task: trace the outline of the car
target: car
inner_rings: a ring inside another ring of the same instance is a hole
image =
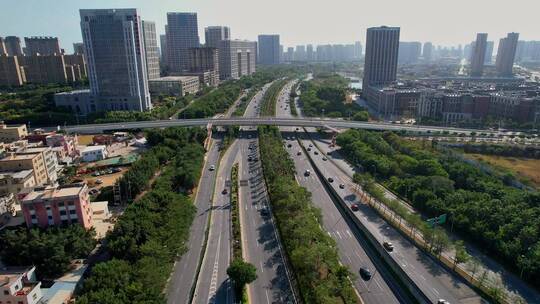
[[[311,151],[311,148],[308,147],[307,151]]]
[[[269,208],[264,207],[260,209],[260,212],[262,216],[268,216],[270,213],[268,209]]]
[[[327,178],[328,182],[332,183],[334,180],[332,177],[329,177]]]
[[[300,151],[298,151],[297,154],[299,156],[303,153]]]
[[[305,171],[304,174],[306,176],[310,176],[311,173],[309,169]]]
[[[299,128],[297,126],[296,131],[299,131]]]
[[[327,158],[325,157],[322,158],[323,161],[327,161]]]
[[[292,147],[292,144],[288,144],[287,147],[290,148]]]
[[[92,173],[92,176],[100,176],[100,175],[99,171],[96,171]]]
[[[359,272],[361,277],[366,281],[370,280],[372,276],[371,271],[366,267],[361,267]]]
[[[228,195],[228,189],[226,188],[224,188],[222,192],[222,194],[226,195],[227,193]]]
[[[94,188],[92,189],[90,189],[89,192],[90,195],[95,195],[99,193],[99,190]]]
[[[211,165],[209,169],[210,171],[214,171],[215,170],[215,166],[213,165]]]
[[[249,163],[250,162],[254,159],[250,156],[248,158]]]
[[[318,151],[314,151],[314,154],[317,155],[320,153]]]
[[[340,184],[339,187],[340,189],[344,189],[345,187],[345,185],[344,184]]]
[[[444,299],[439,299],[437,302],[437,304],[451,304],[449,302]]]
[[[387,241],[385,241],[384,243],[383,241],[383,246],[386,250],[390,252],[393,251],[394,247],[392,243]]]
[[[95,181],[96,185],[97,183],[98,185],[103,183],[103,180],[101,179],[96,179]]]
[[[355,203],[354,202],[351,206],[351,210],[356,211],[360,210],[359,209],[359,206]]]
[[[309,147],[313,147],[313,145],[311,144],[309,144]]]

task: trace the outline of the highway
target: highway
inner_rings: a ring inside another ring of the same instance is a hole
[[[238,117],[230,118],[224,117],[221,118],[180,119],[115,123],[75,125],[53,128],[44,128],[44,130],[63,130],[68,133],[96,133],[115,130],[123,130],[153,128],[160,128],[180,126],[188,127],[191,126],[205,126],[209,124],[217,126],[228,126],[232,125],[253,126],[265,125],[310,127],[352,128],[374,130],[386,130],[399,131],[404,130],[408,131],[432,133],[437,132],[463,133],[468,134],[472,132],[489,134],[495,132],[488,130],[456,128],[450,127],[420,126],[401,124],[393,124],[382,122],[362,122],[337,119],[305,118],[247,117]]]
[[[376,256],[371,252],[367,253],[363,247],[367,247],[366,240],[362,238],[356,228],[345,219],[335,204],[322,183],[315,173],[307,157],[298,142],[292,128],[280,127],[286,136],[285,146],[295,165],[297,182],[312,194],[312,203],[321,210],[323,217],[323,227],[336,243],[341,262],[355,274],[354,286],[365,303],[408,303],[407,296],[400,292],[401,289],[385,268],[378,263],[378,268],[370,256]],[[276,116],[281,117],[291,116],[288,104],[291,82],[278,98],[276,105]],[[368,267],[374,275],[368,282],[361,278],[358,271],[362,267]],[[308,171],[312,173],[307,177],[304,173]]]
[[[258,140],[255,132],[249,132],[250,127],[242,127],[243,131],[237,141],[239,148],[239,178],[241,182],[239,188],[239,210],[240,214],[243,255],[244,259],[254,265],[257,270],[257,279],[248,286],[248,292],[251,303],[296,303],[291,288],[283,257],[282,249],[277,236],[277,229],[271,215],[260,214],[262,208],[270,209],[268,195],[266,190],[258,148]],[[260,102],[269,85],[266,85],[249,103],[244,114],[247,117],[254,117],[258,115]]]
[[[190,229],[189,239],[186,245],[187,251],[174,266],[167,290],[167,304],[184,304],[189,303],[191,290],[195,282],[197,270],[201,256],[209,215],[210,217],[212,194],[211,188],[213,189],[216,176],[216,171],[210,171],[209,167],[217,163],[219,156],[219,151],[218,147],[221,143],[221,138],[217,138],[213,143],[206,155],[206,160],[203,169],[200,181],[198,185],[194,203],[197,208],[196,215]]]
[[[405,238],[382,218],[369,206],[359,201],[353,190],[355,185],[352,181],[352,175],[348,175],[336,165],[351,168],[338,154],[329,153],[328,145],[315,144],[307,134],[302,132],[300,142],[306,150],[311,147],[310,157],[319,169],[326,174],[325,178],[332,177],[334,181],[330,184],[350,207],[354,202],[361,207],[355,214],[366,228],[373,234],[380,244],[386,241],[392,242],[395,250],[389,254],[400,266],[429,299],[435,303],[440,299],[444,299],[452,303],[483,303],[483,299],[478,294],[465,284],[461,278],[452,274],[446,270],[430,257]],[[317,137],[315,130],[308,130],[309,134]],[[297,112],[301,114],[301,109],[297,104]],[[339,188],[340,183],[344,185],[344,189]]]

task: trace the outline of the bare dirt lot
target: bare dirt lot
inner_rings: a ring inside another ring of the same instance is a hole
[[[467,156],[472,158],[478,161],[482,161],[494,167],[508,170],[516,174],[519,178],[530,182],[535,188],[540,188],[540,160],[538,159],[517,158],[513,157],[507,157],[487,155],[477,154],[466,154]]]

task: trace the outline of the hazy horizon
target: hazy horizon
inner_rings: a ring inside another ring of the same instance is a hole
[[[309,44],[349,44],[359,41],[365,44],[365,32],[368,27],[384,25],[401,27],[401,41],[431,41],[434,45],[455,46],[468,43],[474,40],[477,32],[488,32],[488,40],[497,42],[509,32],[520,32],[520,40],[540,40],[540,22],[535,22],[536,15],[540,10],[540,1],[532,0],[518,0],[502,5],[492,5],[491,1],[475,1],[455,0],[444,6],[437,1],[419,0],[398,1],[394,0],[363,4],[359,1],[345,0],[337,0],[330,3],[303,0],[291,1],[280,0],[268,1],[232,0],[227,1],[209,0],[188,0],[181,2],[169,0],[161,0],[159,4],[140,0],[120,0],[116,1],[96,0],[91,1],[73,0],[3,0],[4,8],[0,14],[0,36],[59,36],[61,46],[69,53],[72,49],[72,43],[82,41],[79,22],[79,8],[137,8],[143,19],[156,22],[157,35],[164,33],[167,12],[198,12],[199,33],[201,44],[204,40],[204,26],[223,25],[231,27],[232,39],[256,40],[258,34],[279,34],[281,43],[286,47]]]

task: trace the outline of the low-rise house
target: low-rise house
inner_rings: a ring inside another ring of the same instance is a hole
[[[26,223],[29,228],[36,226],[43,228],[51,226],[58,226],[72,224],[78,224],[82,226],[86,229],[90,229],[93,225],[92,214],[87,185],[83,183],[57,187],[36,188],[22,199],[21,206]]]
[[[35,267],[27,268],[14,268],[0,269],[0,303],[7,304],[38,304],[42,298],[41,283],[36,280],[35,271]]]
[[[11,172],[25,170],[33,170],[36,185],[45,185],[48,181],[47,169],[45,164],[45,160],[42,153],[20,154],[12,153],[8,153],[8,155],[0,160],[0,172]]]
[[[25,138],[28,134],[27,130],[26,125],[22,125],[10,126],[7,125],[2,122],[0,122],[0,142],[9,143]]]
[[[108,151],[106,146],[104,145],[97,145],[95,146],[88,146],[81,151],[81,158],[83,162],[91,162],[106,159],[108,156]]]
[[[0,196],[11,194],[17,194],[24,189],[36,187],[36,183],[33,171],[32,169],[25,169],[27,170],[16,171],[0,172]]]

